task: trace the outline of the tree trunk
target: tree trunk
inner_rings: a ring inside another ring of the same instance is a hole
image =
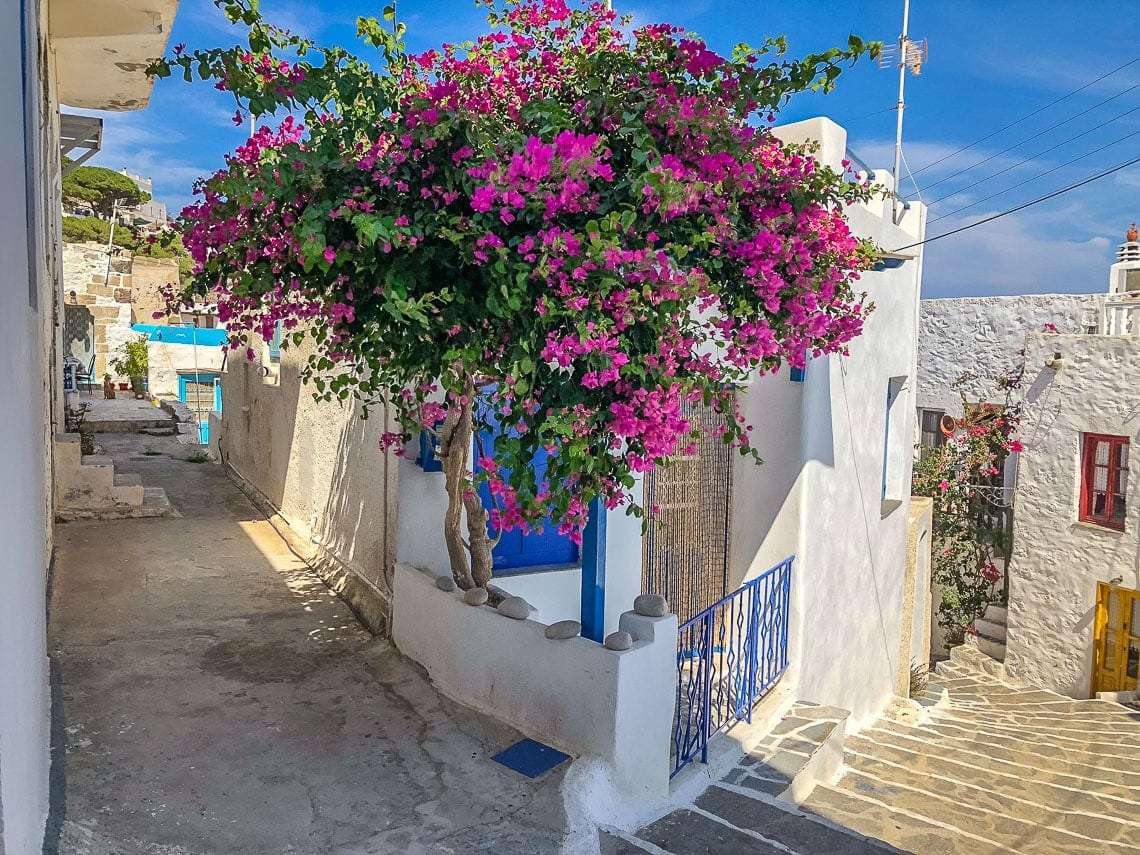
[[[472,416],[470,404],[459,407],[451,407],[440,431],[440,441],[448,504],[444,519],[444,537],[455,582],[464,591],[476,586],[472,576],[466,547],[463,541],[461,526],[464,507],[464,495],[468,486],[468,459],[472,436]]]
[[[472,567],[472,579],[476,587],[486,587],[492,576],[492,543],[487,530],[488,514],[473,487],[464,493],[464,504],[467,516],[469,550]]]

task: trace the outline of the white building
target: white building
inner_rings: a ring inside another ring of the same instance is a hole
[[[925,663],[929,646],[929,511],[927,503],[910,504],[921,249],[896,253],[861,280],[876,308],[849,356],[814,359],[805,371],[764,377],[739,392],[764,464],[735,460],[712,449],[647,478],[640,489],[663,491],[674,522],[643,539],[640,524],[616,510],[605,517],[604,610],[599,636],[623,629],[634,637],[633,649],[613,652],[585,638],[553,641],[543,633],[552,622],[579,619],[598,590],[594,558],[520,545],[497,569],[494,584],[532,605],[530,620],[512,621],[491,609],[465,606],[459,593],[437,590],[431,579],[451,577],[442,538],[443,477],[417,445],[403,458],[381,455],[375,448],[387,416],[376,412],[362,422],[352,407],[314,403],[299,378],[306,351],[263,352],[257,361],[231,360],[224,376],[219,455],[251,492],[266,501],[312,547],[312,558],[362,617],[426,667],[442,691],[598,766],[617,793],[649,800],[667,792],[676,724],[692,713],[691,704],[675,707],[693,655],[714,655],[695,635],[702,624],[678,632],[674,618],[647,618],[628,611],[642,591],[666,592],[684,622],[726,595],[751,598],[766,625],[761,662],[772,667],[764,708],[784,708],[798,698],[849,709],[851,728],[871,721],[895,694],[907,694],[912,662]],[[921,242],[926,210],[911,205],[894,224],[889,202],[878,200],[848,210],[854,230],[889,251]],[[786,142],[821,141],[820,158],[838,170],[847,155],[845,130],[824,118],[776,129]],[[726,636],[714,645],[721,651],[739,642]]]
[[[8,376],[0,441],[8,457],[0,533],[5,558],[0,573],[4,594],[0,599],[0,851],[14,855],[41,852],[48,810],[49,706],[45,600],[53,542],[53,435],[62,429],[62,334],[54,319],[62,318],[60,266],[60,165],[61,145],[59,104],[128,111],[146,106],[151,86],[141,70],[149,59],[163,52],[178,0],[151,0],[145,5],[96,0],[28,0],[4,5],[0,30],[0,103],[7,119],[0,130],[0,178],[7,202],[0,210],[0,265],[5,285],[0,291],[0,356]],[[91,148],[98,133],[87,134],[81,133],[68,136],[67,149]]]
[[[993,380],[1023,365],[1021,439],[1025,451],[1012,456],[1005,473],[1006,495],[1013,508],[1013,545],[1008,568],[1008,626],[996,627],[1009,672],[1031,683],[1081,698],[1099,691],[1132,693],[1136,688],[1140,649],[1140,505],[1128,502],[1128,491],[1140,475],[1128,452],[1140,432],[1140,321],[1140,241],[1133,225],[1110,268],[1106,291],[1100,294],[923,300],[920,345],[918,406],[924,444],[940,442],[935,426],[942,413],[958,416],[962,405],[953,384],[966,371],[974,376],[963,385],[968,402],[1002,402]],[[1001,646],[980,643],[1001,656]]]
[[[118,171],[130,179],[139,189],[150,197],[148,201],[132,207],[122,209],[120,216],[127,224],[161,228],[168,223],[167,209],[165,203],[154,198],[153,182],[151,178],[134,174],[124,168]]]

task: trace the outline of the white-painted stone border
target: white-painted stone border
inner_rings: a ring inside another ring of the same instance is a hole
[[[565,640],[545,639],[543,624],[530,620],[511,620],[489,607],[465,605],[460,591],[444,592],[435,587],[433,576],[401,563],[396,567],[392,638],[401,652],[425,667],[436,686],[445,695],[506,722],[532,738],[551,745],[593,765],[599,760],[616,793],[633,802],[652,802],[668,797],[669,755],[676,681],[677,616],[651,618],[625,612],[619,626],[635,638],[632,649],[616,652],[581,637]]]

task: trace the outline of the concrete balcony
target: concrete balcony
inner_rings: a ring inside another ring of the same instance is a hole
[[[121,111],[140,110],[149,100],[152,84],[144,72],[148,64],[164,53],[179,2],[175,0],[51,0],[49,7],[49,37],[55,52],[58,72],[58,98],[61,103],[76,107]]]

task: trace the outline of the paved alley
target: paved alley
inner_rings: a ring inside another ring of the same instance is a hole
[[[556,853],[564,826],[556,772],[534,782],[489,760],[520,735],[437,695],[421,671],[361,628],[345,605],[314,577],[217,465],[189,460],[196,450],[168,438],[103,433],[97,439],[115,459],[117,471],[139,473],[148,486],[163,486],[181,517],[65,523],[58,528],[50,643],[56,674],[56,734],[66,742],[66,756],[55,756],[55,828],[49,830],[49,843],[67,855],[244,855],[295,853]]]

